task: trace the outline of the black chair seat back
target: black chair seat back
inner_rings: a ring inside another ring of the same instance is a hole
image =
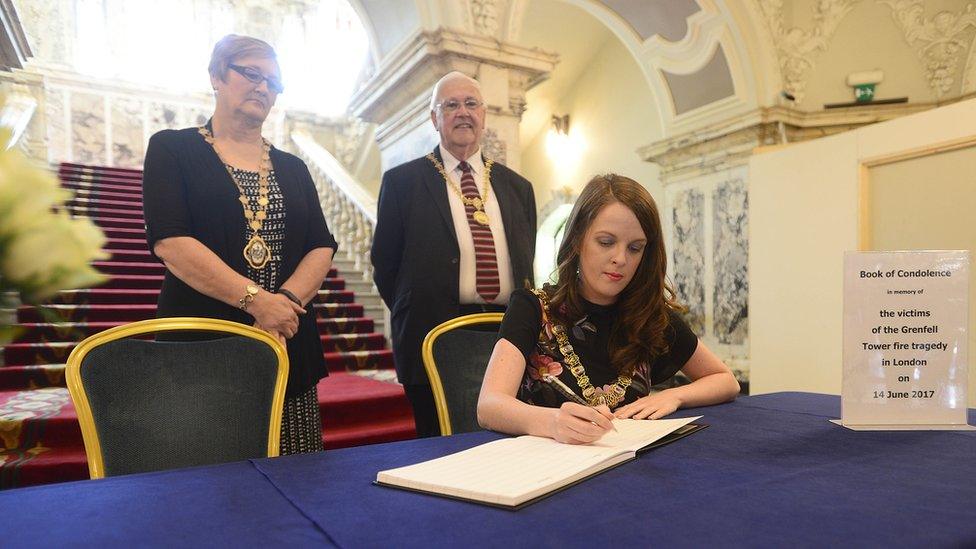
[[[439,334],[432,344],[432,354],[443,390],[446,407],[449,413],[451,432],[455,434],[480,430],[477,418],[477,407],[478,397],[489,358],[498,339],[497,324],[483,325],[485,329],[458,328]]]

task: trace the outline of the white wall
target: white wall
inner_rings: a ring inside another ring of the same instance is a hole
[[[663,193],[656,165],[642,161],[636,151],[638,147],[661,138],[661,130],[654,106],[649,103],[651,93],[637,64],[618,40],[609,38],[568,92],[552,106],[552,114],[570,114],[570,134],[582,142],[580,153],[564,158],[553,158],[548,155],[546,145],[547,131],[542,131],[529,143],[523,143],[521,173],[532,182],[536,192],[537,206],[542,207],[552,199],[552,191],[569,186],[577,193],[591,177],[600,173],[615,172],[632,178],[647,187],[663,209]]]
[[[842,353],[842,252],[857,249],[860,226],[858,184],[861,164],[884,156],[900,154],[976,135],[976,100],[971,100],[863,128],[851,132],[755,154],[750,161],[750,278],[751,390],[754,394],[788,390],[798,390],[839,394],[841,387]],[[976,382],[970,374],[971,396]],[[976,353],[970,352],[970,372]],[[975,184],[968,192],[976,193]]]

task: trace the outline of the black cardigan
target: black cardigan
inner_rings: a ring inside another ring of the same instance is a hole
[[[162,130],[151,137],[146,152],[143,180],[143,202],[149,253],[160,239],[186,235],[195,238],[211,250],[236,272],[246,276],[246,268],[243,256],[245,224],[237,187],[213,149],[193,127],[180,130]],[[338,246],[327,226],[311,176],[305,164],[295,156],[272,147],[270,157],[283,196],[286,214],[279,280],[283,282],[289,278],[307,253],[315,248]],[[317,329],[315,312],[309,303],[306,314],[300,317],[298,333],[286,343],[290,365],[287,392],[289,397],[302,394],[327,375],[322,348]],[[193,316],[223,319],[253,326],[254,320],[250,314],[198,292],[167,270],[158,302],[157,317]]]

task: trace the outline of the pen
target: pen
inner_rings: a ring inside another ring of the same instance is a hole
[[[551,386],[565,398],[572,402],[586,406],[590,405],[567,386],[557,377],[550,374],[545,374],[542,379]],[[617,431],[616,426],[611,423],[613,431]],[[591,421],[592,424],[596,425],[596,423]]]

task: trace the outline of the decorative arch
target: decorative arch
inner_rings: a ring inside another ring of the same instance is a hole
[[[642,69],[643,75],[653,95],[653,100],[666,136],[691,129],[710,119],[724,119],[743,113],[759,104],[752,60],[742,32],[736,27],[742,18],[752,26],[752,14],[741,7],[737,8],[746,11],[746,17],[732,13],[724,0],[696,0],[701,10],[687,19],[688,31],[682,39],[673,42],[656,35],[644,40],[631,25],[616,12],[604,4],[593,0],[562,0],[589,13],[606,26],[623,45]],[[725,59],[733,85],[733,93],[728,97],[680,114],[676,110],[668,81],[662,71],[679,75],[691,75],[699,71],[713,60],[720,49]]]

